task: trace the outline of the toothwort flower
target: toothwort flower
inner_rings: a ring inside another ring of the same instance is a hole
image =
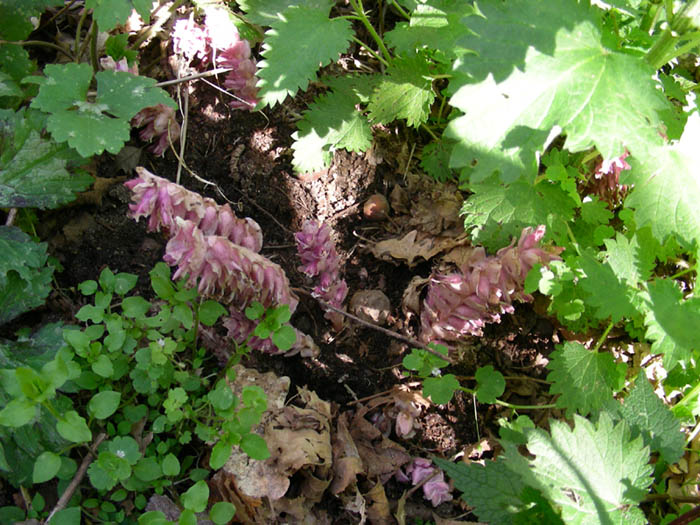
[[[483,248],[475,248],[470,258],[459,271],[447,274],[433,273],[421,314],[422,336],[423,340],[456,340],[465,335],[482,335],[482,329],[488,323],[500,322],[500,315],[514,312],[512,304],[514,300],[525,302],[532,300],[531,296],[524,293],[523,285],[528,272],[537,263],[545,264],[558,258],[561,249],[555,248],[549,253],[538,246],[545,232],[544,225],[534,229],[525,227],[516,246],[511,245],[498,251],[495,256],[487,256]]]
[[[180,132],[181,128],[176,119],[174,109],[163,104],[145,108],[137,113],[131,120],[131,125],[138,128],[144,127],[139,134],[140,138],[145,142],[149,142],[157,137],[157,142],[151,147],[151,151],[158,156],[162,156],[168,148],[170,142],[174,143],[179,140]]]
[[[435,508],[441,503],[453,500],[449,485],[444,479],[444,473],[440,470],[433,466],[431,461],[423,458],[416,458],[413,462],[406,467],[406,474],[410,476],[410,481],[414,486],[431,476],[434,476],[426,482],[422,487],[425,499],[429,499]]]
[[[340,260],[330,235],[331,231],[329,226],[318,221],[306,220],[302,226],[302,230],[295,235],[298,253],[302,263],[298,270],[310,277],[318,277],[318,283],[313,290],[313,295],[323,300],[336,308],[342,308],[342,304],[346,297],[348,290],[345,280],[340,279]],[[343,318],[341,314],[328,310],[324,316],[330,320],[336,330],[342,329]]]

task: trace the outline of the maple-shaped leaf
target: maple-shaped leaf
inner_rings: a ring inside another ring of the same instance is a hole
[[[93,9],[93,16],[97,22],[98,26],[101,31],[109,31],[119,25],[125,23],[134,8],[141,17],[145,23],[149,23],[152,0],[85,0],[86,7]]]
[[[689,117],[680,141],[670,146],[651,148],[643,155],[639,155],[638,161],[631,160],[632,172],[624,174],[623,183],[634,182],[634,188],[626,200],[625,205],[635,210],[634,218],[639,228],[649,225],[657,239],[663,243],[670,236],[675,235],[686,248],[700,251],[700,209],[697,205],[700,201],[700,152],[697,146],[700,141],[700,115],[694,113]]]
[[[585,2],[575,1],[486,0],[478,4],[482,17],[469,17],[466,22],[476,35],[467,35],[457,43],[476,52],[462,56],[456,63],[457,70],[468,76],[467,83],[458,88],[449,103],[466,114],[450,122],[445,136],[458,141],[451,159],[452,167],[465,169],[463,174],[479,181],[497,171],[506,183],[538,172],[536,157],[559,130],[566,135],[566,146],[572,153],[595,146],[605,159],[619,157],[626,147],[633,156],[654,144],[661,144],[659,112],[670,108],[670,104],[652,81],[654,70],[637,57],[607,48],[599,20],[599,10]]]
[[[481,183],[475,183],[468,186],[473,193],[464,203],[461,212],[465,219],[465,229],[475,228],[471,235],[475,244],[481,244],[492,250],[506,246],[512,238],[519,236],[524,227],[546,224],[548,215],[567,217],[573,216],[576,203],[559,184],[543,181],[535,185],[523,180],[506,185],[501,184],[495,176]]]
[[[299,173],[319,170],[329,164],[332,152],[337,149],[345,149],[349,151],[362,152],[370,148],[372,143],[372,132],[367,119],[356,109],[356,105],[366,100],[378,76],[364,75],[355,77],[348,76],[328,81],[333,90],[317,98],[310,106],[298,124],[298,131],[293,135],[295,141],[292,147],[294,151],[293,164]]]
[[[559,394],[556,403],[557,407],[566,408],[567,418],[577,411],[584,416],[599,411],[607,402],[613,398],[613,393],[619,391],[624,385],[626,367],[624,363],[615,363],[614,359],[610,354],[590,351],[580,344],[573,342],[567,342],[559,347],[551,354],[547,367],[550,371],[546,379],[552,382],[549,393],[553,395]]]
[[[430,0],[425,3],[418,3],[411,15],[410,22],[400,22],[390,31],[384,35],[386,43],[395,49],[398,54],[411,54],[418,50],[428,47],[434,50],[442,52],[451,60],[467,51],[459,46],[456,42],[464,35],[465,29],[463,18],[474,14],[474,8],[470,3],[459,0]]]
[[[633,387],[620,407],[620,413],[630,426],[633,432],[642,436],[645,444],[649,446],[651,450],[660,452],[661,458],[669,464],[674,464],[682,457],[685,444],[685,437],[681,430],[680,423],[671,411],[655,393],[650,383],[644,374],[640,372]]]
[[[588,294],[587,304],[594,308],[596,318],[602,320],[610,319],[615,323],[627,317],[633,317],[637,312],[635,305],[634,298],[637,293],[637,289],[628,285],[618,277],[612,267],[606,262],[601,262],[588,250],[583,253],[579,259],[580,266],[587,276],[579,282],[581,286]]]
[[[0,114],[0,207],[22,207],[55,208],[73,200],[78,192],[84,190],[91,184],[93,179],[87,174],[73,175],[67,169],[70,158],[70,152],[66,145],[60,145],[49,139],[41,136],[41,119],[33,119],[32,110],[10,114],[4,119]]]
[[[387,69],[386,74],[378,84],[368,106],[370,120],[386,124],[398,119],[406,119],[408,126],[417,127],[428,120],[431,105],[435,98],[432,88],[430,65],[421,55],[405,58],[401,57],[394,60]]]
[[[694,297],[686,300],[677,284],[669,279],[656,279],[647,285],[649,297],[648,304],[649,309],[644,320],[647,329],[645,337],[653,342],[651,351],[655,353],[663,353],[664,368],[668,371],[672,370],[679,362],[687,361],[692,355],[692,351],[700,348],[700,342],[693,327],[700,327],[700,298]]]
[[[271,21],[271,28],[265,34],[262,56],[266,59],[258,63],[259,97],[263,106],[272,106],[283,101],[289,95],[295,95],[299,89],[306,89],[310,80],[315,80],[318,69],[339,58],[340,54],[346,50],[353,35],[350,21],[343,19],[329,19],[325,9],[302,6],[293,6],[286,9],[277,20]]]
[[[649,462],[649,450],[645,447],[641,438],[631,439],[629,427],[624,421],[614,425],[609,413],[602,412],[596,424],[578,415],[574,415],[574,426],[573,430],[565,421],[550,420],[551,435],[540,429],[534,429],[527,432],[527,450],[536,457],[531,462],[532,474],[537,480],[548,498],[559,506],[565,523],[588,524],[643,524],[647,522],[643,512],[637,505],[641,502],[653,480],[650,475],[653,469]]]
[[[64,0],[3,0],[0,4],[0,39],[15,41],[24,40],[35,28],[32,23],[32,18],[37,18],[49,7],[57,6],[63,4]]]
[[[89,65],[72,63],[63,65],[47,65],[44,70],[46,77],[32,77],[26,80],[40,85],[39,92],[30,105],[48,113],[47,128],[57,142],[66,142],[85,157],[101,153],[105,150],[117,154],[130,136],[130,119],[143,108],[163,103],[175,108],[175,104],[165,91],[155,87],[156,81],[151,78],[136,76],[126,72],[104,71],[97,73],[97,99],[93,102],[87,100],[87,93],[92,77],[92,70]]]

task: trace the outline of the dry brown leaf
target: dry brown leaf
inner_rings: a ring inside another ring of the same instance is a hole
[[[391,515],[389,503],[382,484],[377,482],[364,496],[368,504],[367,511],[367,516],[371,524],[376,525],[389,525],[394,523]]]
[[[381,325],[385,324],[391,312],[391,304],[389,298],[380,290],[359,290],[351,298],[349,304],[349,309],[351,313],[366,321]]]
[[[361,407],[356,413],[351,424],[350,431],[358,450],[360,456],[367,470],[367,478],[376,479],[384,475],[391,475],[400,467],[412,459],[402,446],[383,436],[375,426],[364,418],[367,408]]]
[[[358,451],[348,429],[347,418],[347,413],[341,413],[338,418],[336,428],[336,432],[333,437],[333,465],[334,477],[331,486],[331,492],[335,495],[346,490],[347,486],[356,483],[356,475],[366,473]]]
[[[469,242],[466,234],[455,236],[437,236],[414,229],[400,238],[389,239],[377,242],[369,248],[373,255],[382,260],[393,262],[397,259],[404,260],[411,267],[418,263],[417,258],[428,260],[437,255]]]

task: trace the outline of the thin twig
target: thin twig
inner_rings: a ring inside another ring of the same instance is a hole
[[[102,442],[107,437],[107,433],[100,433],[95,439],[87,454],[84,458],[74,477],[61,496],[49,515],[44,522],[44,524],[49,524],[55,514],[64,509],[78,487],[86,473],[92,461],[97,449]]]
[[[312,293],[300,288],[295,288],[294,291],[299,291],[315,299],[324,309],[328,309],[343,315],[356,322],[370,328],[383,333],[389,336],[403,341],[414,347],[420,348],[454,365],[454,361],[450,357],[440,353],[427,345],[409,337],[403,335],[397,332],[387,329],[366,321],[343,310],[335,307],[316,297]]]
[[[223,73],[229,72],[233,70],[232,68],[219,68],[212,70],[194,74],[187,76],[174,79],[157,83],[154,87],[164,87],[202,78],[213,76]]]
[[[18,211],[18,209],[16,208],[11,208],[8,212],[8,213],[5,224],[6,226],[10,226],[13,224]]]

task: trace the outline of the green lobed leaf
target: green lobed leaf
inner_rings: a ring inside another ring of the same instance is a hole
[[[97,22],[98,26],[101,31],[109,31],[113,29],[118,25],[124,24],[134,8],[135,8],[146,24],[149,22],[151,1],[137,0],[86,0],[85,4],[87,8],[93,9],[93,16]]]
[[[457,44],[475,51],[458,59],[455,69],[465,77],[457,77],[458,88],[449,103],[465,114],[450,123],[445,135],[458,142],[451,159],[451,167],[464,169],[465,175],[479,181],[498,171],[503,182],[511,182],[523,176],[532,177],[537,173],[536,154],[542,152],[550,139],[550,132],[560,130],[566,137],[566,148],[574,153],[595,146],[604,158],[612,159],[621,155],[626,147],[634,156],[661,142],[660,132],[662,121],[659,114],[671,107],[652,79],[655,71],[638,57],[605,47],[606,37],[599,21],[600,11],[586,2],[567,0],[557,2],[516,0],[504,3],[499,0],[484,0],[477,5],[483,16],[470,17],[467,22],[474,34],[465,36]]]
[[[574,429],[564,421],[550,420],[551,435],[540,429],[529,430],[527,447],[529,452],[535,455],[535,459],[531,461],[532,475],[537,479],[548,498],[559,506],[565,523],[595,524],[599,523],[642,524],[647,522],[643,512],[637,505],[641,502],[653,480],[651,474],[653,469],[649,462],[649,451],[643,444],[641,438],[631,439],[629,428],[624,422],[614,425],[609,415],[604,411],[596,424],[578,415],[574,415]]]
[[[369,116],[371,120],[379,123],[386,124],[398,119],[405,119],[408,126],[417,127],[428,120],[430,109],[435,97],[432,87],[431,69],[429,63],[420,55],[395,59],[386,70],[386,75],[380,78],[368,106]]]
[[[161,103],[174,107],[174,103],[164,90],[155,87],[156,81],[150,78],[133,75],[127,72],[103,71],[97,73],[97,98],[94,103],[86,100],[88,90],[93,74],[90,65],[70,63],[63,65],[48,64],[44,70],[45,77],[30,77],[31,81],[40,85],[39,92],[30,105],[49,113],[47,128],[57,142],[66,142],[77,150],[84,158],[107,151],[116,154],[130,137],[130,119],[143,108]]]
[[[0,4],[0,38],[8,40],[25,40],[34,29],[31,19],[34,17],[39,17],[46,8],[61,5],[63,4],[63,0],[3,0]]]
[[[694,297],[686,300],[676,282],[669,279],[656,279],[648,284],[648,310],[644,322],[647,329],[645,337],[653,342],[651,351],[655,353],[662,353],[664,357],[664,368],[670,372],[677,364],[690,360],[692,350],[699,348],[697,336],[690,327],[700,326],[700,298]]]
[[[678,420],[664,403],[655,393],[650,383],[644,374],[640,373],[635,381],[634,386],[626,397],[620,408],[621,414],[636,436],[641,434],[645,445],[649,446],[652,451],[660,452],[662,459],[669,464],[675,464],[683,455],[685,444],[685,439]]]
[[[329,19],[325,10],[306,6],[293,6],[286,9],[280,18],[271,22],[271,29],[266,32],[262,55],[266,59],[258,63],[259,95],[262,106],[273,106],[281,102],[289,95],[294,96],[299,89],[306,89],[309,82],[315,79],[317,70],[335,60],[347,49],[352,36],[350,21],[342,19]],[[295,41],[293,46],[288,44]]]
[[[447,374],[443,376],[426,378],[423,383],[423,394],[431,399],[435,404],[445,404],[451,401],[455,391],[460,387],[459,382],[453,374]]]
[[[557,407],[565,408],[568,418],[577,411],[583,415],[598,412],[604,405],[612,399],[613,393],[619,391],[624,385],[626,367],[625,363],[615,363],[614,359],[610,354],[590,351],[580,344],[575,342],[567,342],[562,345],[558,345],[556,350],[551,354],[549,363],[547,367],[550,371],[546,379],[552,382],[549,393],[553,395],[559,394],[556,403]]]

